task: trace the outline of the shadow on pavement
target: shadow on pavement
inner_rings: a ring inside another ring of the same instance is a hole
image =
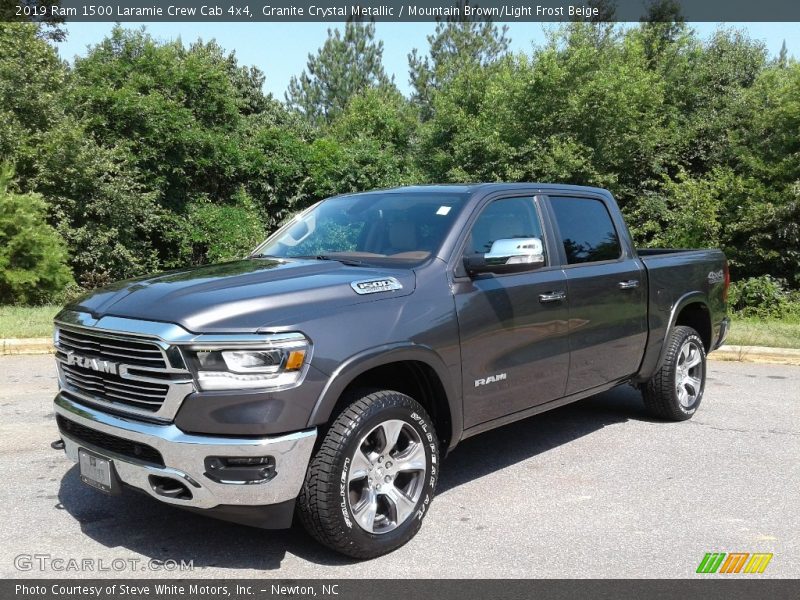
[[[165,505],[147,496],[127,490],[120,496],[108,496],[87,487],[79,481],[77,466],[73,466],[62,478],[59,493],[60,506],[78,521],[84,534],[106,547],[126,549],[151,559],[162,560],[193,561],[195,571],[183,575],[202,575],[203,567],[213,567],[267,571],[279,569],[287,553],[313,563],[327,565],[344,565],[356,562],[324,548],[307,535],[297,522],[291,530],[262,530],[219,521]],[[637,391],[629,387],[621,387],[585,400],[465,440],[445,461],[438,488],[438,492],[444,492],[599,430],[608,425],[629,420],[648,420]]]
[[[440,493],[530,458],[599,430],[608,425],[633,420],[653,421],[645,410],[639,391],[629,386],[622,386],[578,402],[531,417],[469,438],[460,443],[444,463],[437,489]]]
[[[61,506],[79,522],[83,533],[106,547],[126,549],[152,559],[162,560],[193,561],[194,572],[183,574],[201,576],[203,567],[213,567],[267,571],[279,569],[287,552],[314,563],[327,565],[350,564],[354,561],[327,550],[308,536],[298,523],[289,530],[263,530],[217,520],[165,505],[145,495],[128,489],[118,496],[108,496],[92,489],[80,482],[76,464],[63,476],[58,496]]]

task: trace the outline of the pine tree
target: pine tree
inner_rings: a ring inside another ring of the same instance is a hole
[[[647,13],[641,20],[644,34],[645,52],[651,67],[655,65],[664,51],[684,33],[687,27],[685,19],[681,11],[681,6],[677,0],[651,0],[647,8]]]
[[[449,17],[446,21],[438,20],[435,32],[427,37],[429,46],[428,55],[422,56],[415,48],[408,56],[410,75],[410,81],[414,90],[412,99],[421,107],[423,119],[430,117],[432,96],[460,71],[471,66],[479,66],[484,67],[496,61],[506,54],[511,40],[507,36],[508,28],[505,24],[499,29],[492,21],[475,22],[462,17]]]
[[[788,52],[785,39],[784,39],[781,47],[777,61],[778,68],[786,68],[788,61]]]
[[[313,122],[330,122],[343,111],[352,96],[366,89],[393,85],[392,81],[386,74],[382,64],[383,42],[375,39],[375,24],[348,20],[343,34],[338,30],[328,30],[328,39],[315,55],[309,53],[306,70],[299,76],[291,79],[286,97],[287,104],[302,112]]]

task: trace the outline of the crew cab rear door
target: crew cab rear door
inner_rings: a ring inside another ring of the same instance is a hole
[[[464,426],[467,428],[564,396],[569,363],[566,291],[566,279],[558,258],[550,255],[558,250],[550,241],[549,229],[544,226],[538,199],[531,195],[494,197],[480,207],[468,228],[468,234],[457,256],[460,263],[466,256],[488,252],[494,242],[501,239],[536,237],[545,241],[545,265],[528,271],[503,274],[488,273],[470,277],[456,269],[453,280],[453,288],[461,342],[462,360]]]
[[[642,359],[647,338],[647,278],[645,268],[631,247],[629,235],[615,204],[600,197],[552,194],[548,199],[554,227],[561,242],[561,258],[566,275],[569,310],[570,369],[566,393],[571,394],[625,378],[637,372]]]

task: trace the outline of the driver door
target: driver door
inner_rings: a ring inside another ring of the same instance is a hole
[[[567,290],[565,273],[545,251],[545,266],[519,273],[499,274],[485,273],[473,277],[454,277],[454,292],[461,342],[465,429],[561,397],[565,394],[569,364],[568,309],[566,297],[559,296]],[[536,198],[529,196],[496,199],[487,204],[473,224],[464,249],[464,256],[488,253],[496,240],[537,237],[546,242]]]

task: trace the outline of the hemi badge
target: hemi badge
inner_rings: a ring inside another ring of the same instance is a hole
[[[398,290],[403,288],[402,284],[394,277],[388,277],[384,278],[356,281],[351,283],[351,287],[356,293],[361,295]]]

